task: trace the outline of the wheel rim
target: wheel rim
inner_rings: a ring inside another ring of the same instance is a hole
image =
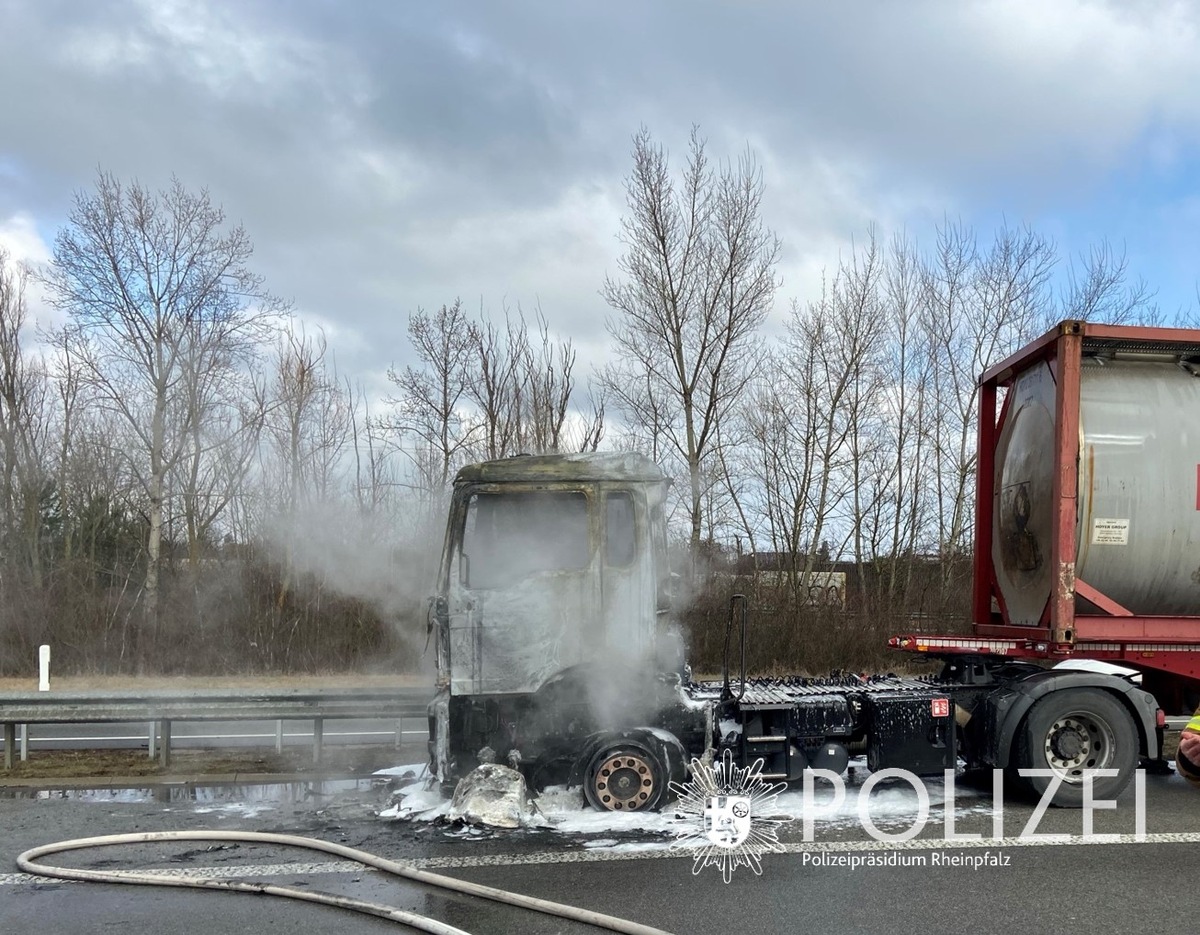
[[[1083,781],[1085,771],[1110,767],[1115,758],[1115,740],[1112,728],[1105,720],[1087,712],[1076,712],[1059,717],[1050,727],[1045,737],[1044,752],[1046,763],[1064,782],[1080,785]]]
[[[653,767],[643,755],[633,752],[623,752],[606,757],[596,770],[591,780],[596,801],[607,809],[617,811],[634,811],[645,807],[654,799],[655,787],[655,777]]]

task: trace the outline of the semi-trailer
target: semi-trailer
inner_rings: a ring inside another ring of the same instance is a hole
[[[436,593],[430,602],[429,627],[436,654],[438,692],[429,709],[430,769],[447,788],[482,762],[499,761],[520,770],[535,788],[562,781],[579,785],[587,804],[605,810],[660,808],[693,761],[710,762],[729,753],[738,765],[760,761],[763,779],[795,781],[809,768],[843,772],[851,756],[865,753],[870,770],[898,768],[923,776],[957,768],[1001,769],[1059,806],[1081,805],[1087,782],[1095,799],[1115,798],[1143,760],[1160,764],[1165,710],[1183,711],[1200,688],[1200,331],[1104,325],[1068,320],[985,372],[980,379],[972,621],[963,636],[898,635],[891,646],[939,663],[937,673],[920,677],[844,675],[826,678],[746,678],[746,602],[735,597],[727,630],[723,677],[694,682],[676,647],[665,513],[669,480],[651,460],[634,452],[523,456],[465,466],[455,478]],[[1069,659],[1105,660],[1135,670],[1142,678],[1054,667]]]

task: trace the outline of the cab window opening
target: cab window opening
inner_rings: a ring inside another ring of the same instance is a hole
[[[505,587],[534,573],[573,570],[587,567],[590,557],[587,496],[579,491],[536,491],[517,493],[475,493],[469,501],[463,537],[463,581],[467,587],[489,589]]]
[[[629,492],[615,492],[607,495],[605,499],[605,561],[611,567],[626,567],[632,564],[636,555],[636,528],[633,498]]]

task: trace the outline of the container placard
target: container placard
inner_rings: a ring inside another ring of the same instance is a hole
[[[1099,545],[1128,545],[1129,518],[1094,518],[1092,526],[1091,543]]]

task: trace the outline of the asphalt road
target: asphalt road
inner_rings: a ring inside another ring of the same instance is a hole
[[[427,866],[449,875],[615,914],[677,933],[954,933],[1117,933],[1194,929],[1183,895],[1193,889],[1200,839],[1200,793],[1176,777],[1148,777],[1144,785],[1144,842],[1132,843],[1139,822],[1135,789],[1123,793],[1117,809],[1094,812],[1095,830],[1124,836],[1109,841],[1084,843],[1081,811],[1051,810],[1040,818],[1036,831],[1069,835],[1069,844],[1019,837],[1034,813],[1032,803],[1004,801],[1001,841],[987,840],[994,832],[991,798],[975,794],[954,810],[958,832],[984,835],[966,845],[945,841],[945,812],[935,804],[920,835],[906,843],[875,842],[856,820],[816,820],[808,841],[800,821],[783,826],[781,839],[788,852],[763,856],[761,877],[742,866],[726,885],[713,867],[693,871],[692,852],[679,857],[665,847],[670,839],[629,829],[588,834],[541,831],[471,833],[427,822],[385,821],[376,817],[387,791],[370,787],[280,787],[273,800],[235,795],[223,801],[125,797],[0,799],[0,932],[44,931],[69,935],[110,931],[143,935],[210,935],[241,930],[345,933],[397,931],[393,924],[328,908],[245,895],[38,881],[13,874],[18,852],[53,840],[134,831],[211,828],[280,831],[314,836]],[[256,844],[214,848],[193,844],[78,853],[53,859],[82,866],[163,867],[179,872],[215,865],[259,878],[374,899],[433,915],[475,933],[535,933],[595,931],[581,925],[396,882],[373,871],[330,865],[331,858]],[[914,822],[893,800],[877,824],[897,835]],[[973,868],[964,859],[990,861]]]

